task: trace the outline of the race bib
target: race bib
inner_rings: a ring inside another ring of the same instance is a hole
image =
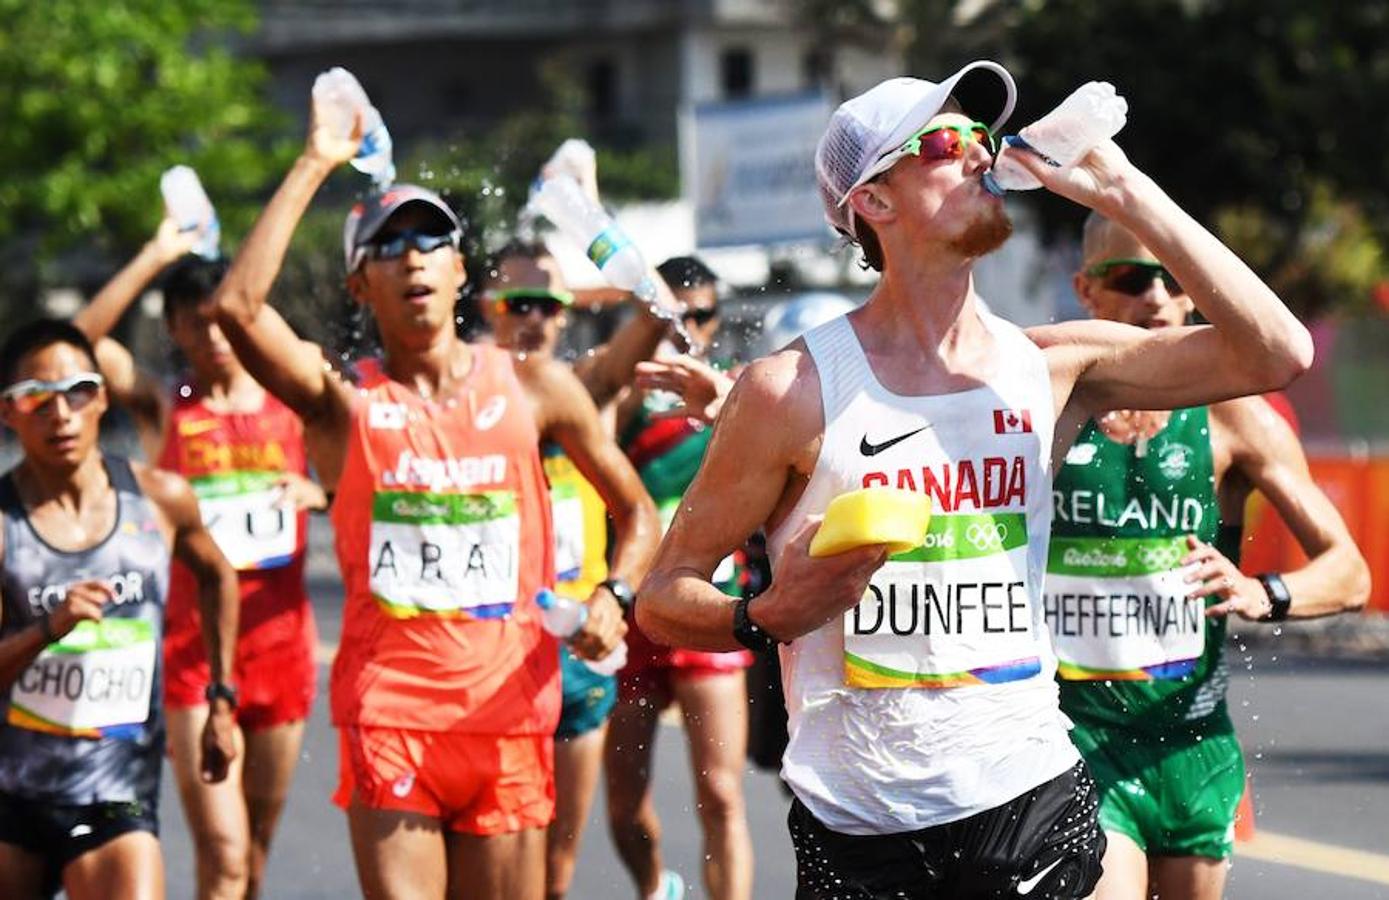
[[[45,648],[21,674],[12,687],[7,723],[20,728],[74,738],[131,737],[138,736],[149,716],[155,670],[156,644],[153,623],[137,619],[109,619],[99,622],[83,621],[59,641]]]
[[[552,520],[555,538],[555,558],[556,580],[560,582],[574,581],[579,578],[585,557],[585,521],[583,505],[577,486],[571,483],[559,483],[551,487]]]
[[[943,688],[1014,681],[1032,677],[1041,671],[1026,577],[1028,540],[1025,515],[1021,513],[935,515],[921,547],[895,555],[874,575],[861,602],[844,614],[844,684],[860,688]]]
[[[1185,538],[1053,538],[1049,554],[1044,610],[1058,658],[1058,674],[1066,680],[1125,680],[1138,681],[1181,678],[1193,672],[1205,649],[1205,599],[1186,599],[1190,586],[1183,579],[1188,570],[1174,568],[1186,552]]]
[[[370,590],[391,616],[406,617],[424,614],[498,619],[510,613],[518,591],[520,524],[515,495],[510,491],[458,494],[383,491],[375,493],[368,565]]]
[[[298,514],[296,510],[276,507],[279,493],[275,486],[280,474],[263,472],[231,472],[193,478],[191,482],[198,497],[202,519],[222,553],[238,571],[270,569],[285,566],[292,560],[298,545]]]

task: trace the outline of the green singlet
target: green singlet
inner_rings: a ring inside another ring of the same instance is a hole
[[[1076,723],[1073,736],[1103,792],[1101,819],[1106,829],[1123,833],[1152,855],[1194,855],[1223,858],[1230,854],[1234,813],[1244,785],[1243,763],[1225,702],[1228,673],[1222,651],[1226,628],[1224,618],[1208,619],[1203,614],[1211,599],[1185,600],[1184,571],[1173,569],[1186,552],[1185,535],[1194,534],[1238,562],[1240,530],[1220,527],[1207,408],[1175,410],[1163,430],[1145,442],[1128,445],[1110,440],[1091,419],[1071,448],[1054,481],[1054,517],[1044,604],[1057,655],[1062,710]]]
[[[657,507],[663,530],[669,528],[685,492],[699,470],[713,430],[690,418],[654,418],[653,413],[673,407],[671,395],[655,392],[647,395],[633,421],[623,436],[622,445]],[[725,593],[735,597],[739,595],[740,572],[734,557],[730,556],[721,563],[712,576],[713,583]]]

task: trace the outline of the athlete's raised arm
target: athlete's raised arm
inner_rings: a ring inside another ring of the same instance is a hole
[[[156,460],[162,445],[168,406],[166,394],[158,379],[137,364],[126,347],[108,336],[133,302],[165,268],[186,254],[198,238],[195,232],[179,232],[176,221],[167,217],[161,221],[155,234],[129,262],[101,288],[91,302],[74,316],[72,321],[93,343],[100,369],[112,398],[132,414],[147,460]]]
[[[1369,598],[1370,578],[1368,567],[1337,509],[1312,479],[1304,453],[1291,427],[1262,397],[1246,397],[1211,407],[1212,427],[1229,448],[1231,464],[1222,489],[1222,506],[1227,492],[1234,492],[1229,501],[1241,510],[1251,488],[1260,491],[1288,525],[1309,560],[1303,567],[1279,574],[1291,601],[1285,616],[1292,619],[1319,617],[1362,608]],[[1270,611],[1272,598],[1258,579],[1247,577],[1214,547],[1200,543],[1183,563],[1198,562],[1193,592],[1221,597],[1221,602],[1208,608],[1207,615],[1237,614],[1255,621]]]
[[[790,511],[816,462],[824,424],[817,375],[802,342],[792,348],[751,364],[737,380],[715,425],[701,469],[685,495],[635,603],[638,624],[651,639],[694,649],[717,651],[742,649],[733,632],[734,601],[709,582],[716,565],[763,525],[773,525]],[[795,536],[776,565],[771,587],[748,606],[751,622],[778,640],[789,641],[810,632],[859,602],[872,574],[886,558],[881,546],[867,547],[820,559],[808,557],[807,548],[819,524],[811,523]]]
[[[1270,288],[1250,268],[1132,164],[1114,142],[1105,142],[1074,167],[1055,170],[1027,152],[1017,156],[1049,189],[1097,211],[1134,234],[1178,280],[1211,325],[1154,330],[1101,321],[1074,322],[1032,329],[1028,334],[1047,350],[1053,372],[1064,373],[1056,385],[1058,412],[1068,398],[1093,411],[1121,408],[1162,409],[1204,404],[1280,388],[1308,369],[1313,353],[1310,335]]]
[[[236,572],[220,551],[203,523],[195,495],[186,481],[176,474],[147,467],[136,467],[135,472],[146,495],[161,511],[173,528],[173,557],[189,569],[197,582],[202,631],[212,685],[230,684],[238,629],[240,596]],[[229,764],[236,756],[234,707],[224,698],[210,700],[208,719],[202,737],[202,776],[206,782],[219,782],[226,778]]]
[[[535,354],[517,365],[518,374],[537,408],[538,425],[544,439],[558,443],[583,476],[596,488],[613,520],[615,537],[609,575],[633,585],[640,583],[654,555],[661,532],[656,509],[630,462],[603,428],[598,412],[580,381],[562,363]],[[601,584],[589,600],[590,615],[584,629],[574,639],[574,650],[586,658],[600,658],[612,650],[625,629],[622,611],[615,596]]]
[[[256,380],[311,425],[345,409],[349,401],[344,388],[328,366],[318,345],[300,339],[283,319],[266,301],[297,225],[319,187],[333,170],[354,156],[360,140],[360,121],[349,139],[337,138],[313,117],[305,147],[254,226],[214,296],[218,311],[218,322],[244,365]]]

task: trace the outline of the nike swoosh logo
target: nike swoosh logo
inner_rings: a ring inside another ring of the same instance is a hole
[[[933,426],[929,424],[878,444],[870,443],[866,434],[861,438],[860,451],[863,456],[873,456],[901,442],[914,435]]]
[[[1041,880],[1054,868],[1063,861],[1063,858],[1058,858],[1026,880],[1020,881],[1017,886],[1017,893],[1024,896],[1031,893]]]

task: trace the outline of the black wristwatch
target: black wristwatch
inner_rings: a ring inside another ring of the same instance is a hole
[[[775,648],[779,644],[777,640],[751,620],[748,614],[748,608],[751,598],[740,598],[734,602],[733,635],[744,646],[751,650],[759,652]]]
[[[1272,622],[1280,622],[1286,620],[1289,614],[1292,600],[1289,590],[1280,575],[1273,573],[1266,573],[1255,576],[1264,588],[1271,602],[1270,611],[1262,617],[1259,621]]]
[[[237,691],[232,685],[222,682],[212,682],[205,688],[205,699],[210,704],[219,699],[225,700],[233,711],[237,709],[239,701]]]
[[[613,577],[600,582],[598,586],[607,589],[615,598],[624,612],[632,608],[635,597],[634,591],[624,579]]]

